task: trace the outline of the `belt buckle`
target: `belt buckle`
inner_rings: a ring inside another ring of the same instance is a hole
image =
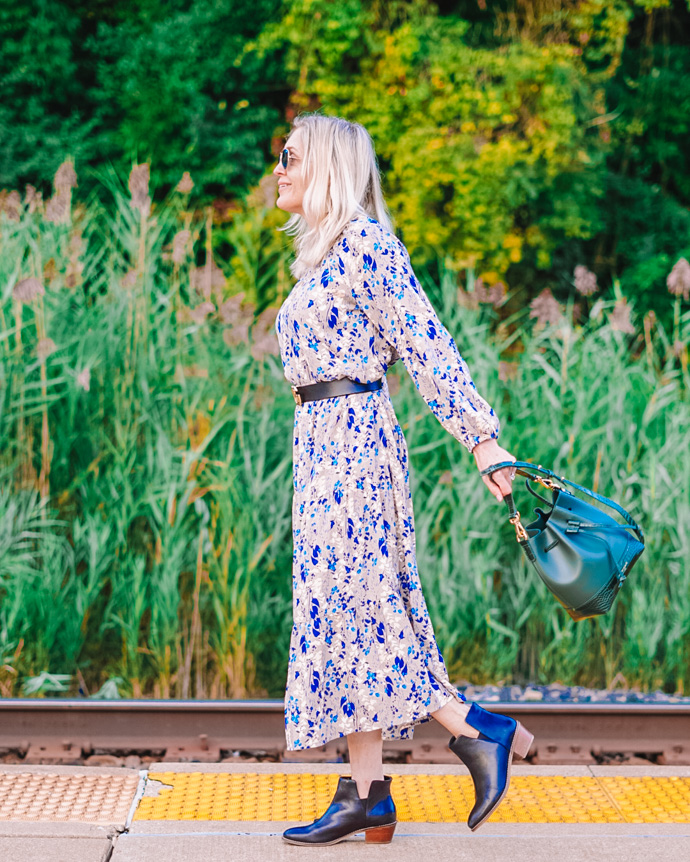
[[[291,388],[295,402],[297,406],[302,406],[302,399],[297,387],[291,384]]]

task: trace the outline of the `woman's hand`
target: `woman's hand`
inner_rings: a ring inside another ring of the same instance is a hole
[[[507,461],[513,461],[517,460],[511,453],[501,447],[494,438],[490,438],[479,443],[472,450],[477,466],[480,471],[494,464]],[[505,495],[512,492],[512,484],[515,474],[515,470],[507,467],[486,475],[482,476],[483,481],[500,503]]]

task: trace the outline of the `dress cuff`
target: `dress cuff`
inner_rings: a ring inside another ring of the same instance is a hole
[[[490,433],[483,433],[469,437],[467,440],[463,441],[471,455],[474,448],[480,443],[490,439],[498,439],[499,435],[499,428],[498,428]]]

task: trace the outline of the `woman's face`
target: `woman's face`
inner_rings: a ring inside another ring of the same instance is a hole
[[[280,160],[272,173],[278,178],[278,187],[279,195],[276,203],[279,208],[291,213],[296,213],[304,217],[302,206],[306,185],[302,175],[303,159],[304,155],[301,130],[297,129],[289,137],[285,146],[289,154],[288,168],[284,168]]]

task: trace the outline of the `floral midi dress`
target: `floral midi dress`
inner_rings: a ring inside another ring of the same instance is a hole
[[[406,444],[385,379],[381,390],[306,402],[295,408],[293,448],[293,617],[285,698],[285,731],[288,750],[308,749],[353,732],[381,729],[383,739],[411,739],[414,727],[452,699],[465,700],[451,683],[436,641],[417,570],[414,523]],[[276,326],[285,376],[291,385],[304,385],[347,377],[363,383],[380,379],[394,362],[401,359],[423,398],[444,427],[471,451],[478,442],[499,436],[499,418],[476,390],[466,364],[415,277],[404,244],[372,218],[357,216],[349,224],[318,267],[308,271],[295,285],[279,310]]]

